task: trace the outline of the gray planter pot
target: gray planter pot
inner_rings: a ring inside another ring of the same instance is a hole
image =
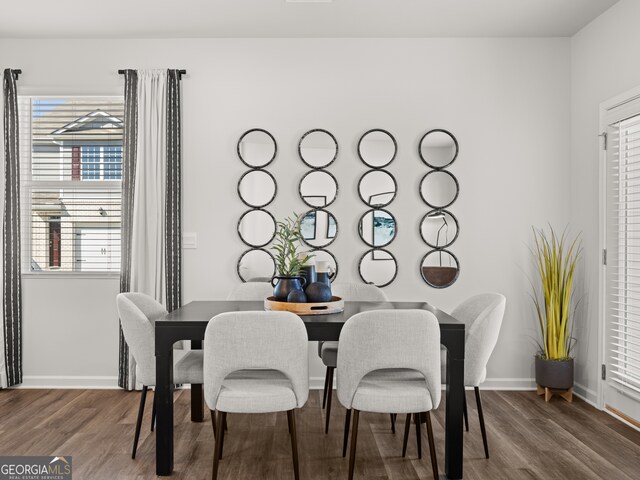
[[[574,374],[574,360],[570,359],[565,361],[552,360],[548,360],[537,357],[535,359],[535,371],[536,383],[541,386],[561,390],[567,390],[573,386]]]

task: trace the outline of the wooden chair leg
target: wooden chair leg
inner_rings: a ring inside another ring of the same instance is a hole
[[[325,409],[326,405],[328,388],[329,378],[329,372],[330,366],[326,368],[325,376],[325,380],[323,394],[323,398],[322,409]]]
[[[349,429],[351,417],[351,409],[347,409],[345,418],[344,433],[343,446],[343,450],[342,454],[343,458],[346,457],[347,447],[348,443]]]
[[[438,479],[438,469],[436,453],[435,444],[430,413],[431,412],[426,412],[426,423],[428,436],[430,456],[431,459],[432,469],[434,479]]]
[[[295,410],[291,410],[287,412],[290,428],[290,433],[293,463],[295,480],[299,480],[299,464],[298,459],[297,440],[295,418]]]
[[[330,415],[331,411],[332,399],[332,392],[334,371],[334,367],[328,367],[327,403],[326,408],[326,415],[325,434],[327,434],[329,429]]]
[[[408,443],[409,432],[411,423],[411,414],[407,414],[406,416],[404,432],[404,437],[403,444],[402,455],[403,459],[405,457]]]
[[[485,425],[480,394],[479,387],[474,387],[479,418],[483,442],[485,453],[485,457],[489,460],[489,455],[488,444]]]
[[[216,418],[216,414],[215,410],[210,410],[212,425],[214,440],[217,438],[217,433]]]
[[[355,463],[356,448],[357,442],[358,427],[359,415],[359,411],[353,408],[353,421],[351,441],[351,445],[349,463],[348,479],[351,480],[353,479]]]
[[[395,414],[391,413],[390,415],[391,425],[391,429],[393,434],[395,434],[396,433],[395,428],[395,421],[396,417]]]
[[[147,386],[143,386],[141,391],[139,408],[135,430],[133,447],[132,452],[132,459],[135,459],[140,432],[144,411],[147,392],[148,388]]]
[[[217,480],[219,462],[222,456],[224,436],[224,424],[226,417],[226,412],[219,412],[219,416],[217,424],[216,442],[215,444],[213,461],[212,472],[212,480]]]
[[[466,391],[463,397],[464,404],[463,402],[463,414],[465,426],[465,428],[467,432],[469,431],[468,412],[467,406]]]
[[[151,425],[151,429],[152,433],[154,431],[156,416],[156,400],[155,389],[154,391],[152,407],[152,414]]]
[[[416,430],[416,437],[418,454],[418,458],[422,460],[421,439],[421,420],[420,415],[421,414],[418,413],[414,414]]]

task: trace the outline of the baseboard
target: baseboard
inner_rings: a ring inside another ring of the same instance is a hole
[[[35,389],[118,389],[117,376],[23,376],[23,383],[10,388]]]
[[[594,391],[582,385],[575,383],[573,389],[573,393],[579,398],[590,404],[596,408],[598,408],[597,404],[598,398],[597,392]]]
[[[484,390],[502,390],[507,391],[511,390],[516,391],[530,391],[536,389],[535,379],[531,378],[489,378],[480,386]],[[324,377],[310,377],[309,388],[312,390],[324,389]],[[335,387],[335,380],[334,382],[334,389]]]

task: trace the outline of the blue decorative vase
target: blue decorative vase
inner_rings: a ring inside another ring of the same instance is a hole
[[[330,302],[332,298],[332,294],[330,286],[326,285],[325,283],[315,282],[308,286],[305,292],[309,303]]]
[[[305,278],[306,282],[305,285],[307,286],[317,281],[316,269],[315,265],[303,265],[301,271],[301,276]]]
[[[318,272],[317,275],[317,282],[322,283],[326,285],[330,288],[331,286],[331,276],[329,272]]]
[[[274,291],[273,296],[276,301],[286,302],[290,293],[295,290],[302,291],[304,286],[306,283],[306,279],[299,276],[274,276],[271,281],[272,286],[274,286]]]

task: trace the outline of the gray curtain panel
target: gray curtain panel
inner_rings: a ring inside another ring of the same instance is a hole
[[[166,187],[166,250],[165,254],[166,262],[166,307],[169,312],[181,307],[181,262],[182,258],[181,237],[181,160],[180,83],[180,74],[178,70],[167,70],[167,172]]]
[[[120,292],[129,292],[131,275],[131,227],[133,216],[133,207],[136,165],[137,131],[137,72],[133,70],[126,70],[124,75],[125,79],[124,106],[123,157],[123,164],[121,222],[121,259]],[[136,367],[130,360],[129,348],[124,338],[122,328],[120,325],[119,338],[119,365],[118,384],[121,388],[134,389],[134,376],[131,370]]]
[[[4,310],[3,321],[5,345],[4,346],[7,386],[22,383],[22,326],[21,293],[20,228],[20,183],[18,106],[16,84],[16,76],[13,70],[5,69],[3,75],[4,111],[4,172],[5,176],[3,226],[3,272],[4,276],[3,287],[3,302]]]

